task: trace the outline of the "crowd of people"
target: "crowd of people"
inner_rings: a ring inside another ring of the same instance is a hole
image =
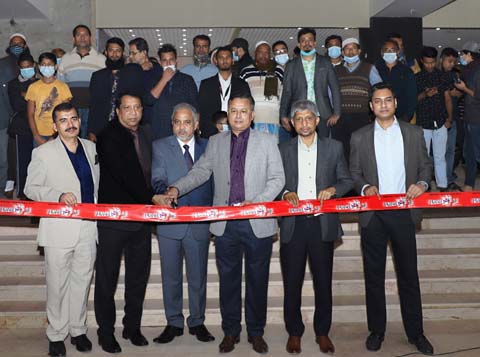
[[[359,39],[332,35],[325,39],[325,55],[318,54],[316,32],[310,28],[299,29],[292,59],[285,41],[255,43],[252,59],[247,39],[240,38],[212,50],[210,36],[198,35],[193,39],[194,63],[177,69],[177,51],[173,45],[164,44],[153,57],[144,38],[135,38],[127,44],[116,36],[107,40],[103,54],[92,48],[90,28],[80,24],[73,29],[73,50],[57,49],[40,54],[37,61],[30,52],[25,34],[11,34],[6,57],[0,60],[0,186],[9,197],[15,186],[18,198],[61,203],[152,204],[168,207],[242,205],[284,199],[296,207],[302,199],[326,200],[351,194],[370,196],[403,192],[409,200],[431,189],[432,172],[437,191],[473,190],[480,156],[480,44],[468,41],[459,51],[445,47],[439,57],[436,48],[425,46],[418,60],[407,58],[401,34],[390,33],[381,47],[381,57],[374,65],[363,60]],[[91,351],[92,345],[86,334],[86,312],[90,283],[95,269],[95,313],[99,346],[108,353],[122,352],[114,333],[116,316],[115,295],[123,255],[125,263],[125,311],[122,336],[136,346],[149,345],[141,330],[143,306],[151,267],[151,223],[128,221],[99,221],[41,218],[37,242],[45,248],[49,352],[52,357],[66,355],[65,340],[68,335],[78,351]],[[207,268],[209,245],[213,239],[219,278],[223,337],[218,352],[230,353],[240,341],[242,306],[242,268],[245,261],[245,320],[249,343],[257,353],[268,353],[268,345],[263,336],[266,323],[269,271],[272,246],[279,231],[277,219],[267,219],[218,221],[212,223],[158,224],[156,230],[160,253],[163,299],[167,325],[153,342],[168,343],[184,333],[184,324],[199,341],[209,342],[215,339],[205,326]],[[380,350],[386,329],[385,270],[387,243],[391,241],[398,281],[402,316],[408,340],[422,353],[433,354],[433,347],[423,333],[422,307],[416,256],[415,228],[422,216],[415,210],[360,213],[368,325],[367,350]],[[335,352],[329,333],[332,321],[332,272],[335,241],[343,236],[338,213],[286,217],[280,220],[280,256],[284,285],[284,319],[288,337],[286,351],[299,354],[304,327],[301,311],[302,289],[307,260],[312,273],[315,296],[314,332],[321,352]],[[183,264],[185,259],[190,316],[185,320],[183,313]],[[457,186],[455,170],[459,160],[465,160],[465,186]]]

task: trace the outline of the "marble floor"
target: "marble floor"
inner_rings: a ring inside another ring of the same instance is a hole
[[[334,324],[331,333],[332,339],[336,346],[335,356],[342,357],[372,357],[418,355],[414,347],[407,342],[401,323],[392,323],[388,325],[386,336],[381,350],[377,352],[370,352],[365,349],[364,343],[367,333],[365,324]],[[425,327],[426,334],[434,346],[437,355],[469,348],[478,347],[473,350],[448,354],[449,356],[470,357],[480,357],[480,320],[468,320],[466,321],[426,321]],[[209,328],[217,338],[215,342],[205,344],[197,341],[193,336],[183,335],[167,345],[152,344],[152,339],[161,332],[161,328],[143,328],[143,332],[150,342],[150,346],[139,348],[120,338],[121,331],[117,328],[117,336],[123,352],[117,356],[203,356],[218,355],[218,344],[222,336],[220,326],[213,326]],[[48,356],[48,346],[44,329],[0,329],[0,357],[21,357]],[[287,336],[282,325],[268,325],[265,336],[270,348],[268,355],[277,356],[285,356],[290,355],[284,350]],[[68,356],[84,356],[93,357],[111,355],[102,351],[96,342],[95,332],[92,328],[88,333],[94,344],[93,352],[87,353],[77,352],[67,339],[66,343]],[[312,329],[309,325],[302,341],[302,356],[322,355],[314,341]],[[251,348],[247,342],[246,334],[242,333],[240,342],[229,356],[259,356]]]

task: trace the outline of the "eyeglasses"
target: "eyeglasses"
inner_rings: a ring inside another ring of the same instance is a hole
[[[280,50],[276,50],[272,53],[275,55],[278,55],[288,53],[288,50],[286,49],[278,49]]]

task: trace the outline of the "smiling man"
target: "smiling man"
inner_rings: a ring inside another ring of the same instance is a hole
[[[47,335],[49,342],[49,356],[65,356],[64,339],[70,334],[72,344],[76,345],[78,351],[84,352],[92,350],[92,344],[86,336],[86,308],[95,259],[97,232],[96,222],[89,220],[54,218],[41,218],[38,236],[38,244],[44,247],[45,257],[45,269],[47,288],[47,316],[48,320]],[[96,203],[99,180],[99,167],[96,157],[95,145],[89,141],[78,138],[81,124],[75,107],[69,103],[63,103],[56,106],[53,111],[53,128],[58,134],[57,138],[40,146],[33,151],[24,192],[26,196],[35,201],[52,202],[59,202],[69,206],[79,203]]]

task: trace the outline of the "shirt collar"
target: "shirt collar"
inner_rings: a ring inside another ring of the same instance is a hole
[[[248,139],[250,132],[250,128],[247,128],[247,129],[240,133],[238,136],[233,133],[233,130],[231,133],[232,138],[235,140],[241,140],[243,141]]]
[[[315,134],[314,139],[311,145],[308,148],[304,143],[302,138],[300,137],[302,136],[298,136],[298,143],[299,149],[303,150],[304,151],[308,151],[312,149],[316,148],[317,144],[317,139],[318,137],[316,133]]]
[[[195,143],[195,136],[192,136],[192,137],[188,143],[186,144],[177,137],[176,136],[177,141],[181,147],[182,149],[184,145],[188,145],[189,147],[189,149],[194,147]]]
[[[222,83],[227,83],[227,84],[231,82],[232,76],[232,75],[231,73],[227,80],[226,80],[222,77],[220,73],[218,73],[218,76],[221,83],[224,82]]]
[[[394,117],[394,121],[392,125],[386,129],[383,129],[379,124],[377,120],[375,118],[374,130],[380,132],[385,132],[389,131],[393,129],[399,128],[399,123],[395,115]]]

